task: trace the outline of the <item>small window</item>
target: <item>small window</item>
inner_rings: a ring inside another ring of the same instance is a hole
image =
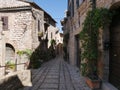
[[[52,32],[51,31],[51,40],[53,36]]]
[[[76,0],[76,5],[78,9],[79,6],[79,0]]]
[[[8,30],[8,17],[7,16],[3,16],[2,18],[1,16],[1,19],[3,23],[3,30]]]
[[[72,10],[71,8],[72,12],[72,16],[74,16],[74,0],[72,0]]]
[[[38,31],[40,31],[40,21],[38,19]]]

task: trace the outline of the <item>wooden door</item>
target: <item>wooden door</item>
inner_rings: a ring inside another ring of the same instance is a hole
[[[109,66],[110,70],[109,74],[110,72],[109,77],[109,79],[110,83],[114,85],[116,87],[120,89],[120,15],[118,16],[116,16],[112,19],[114,19],[111,25],[110,32],[110,65]]]
[[[80,69],[81,58],[80,55],[81,54],[80,51],[80,44],[79,35],[77,35],[75,36],[76,42],[76,64],[79,69]]]

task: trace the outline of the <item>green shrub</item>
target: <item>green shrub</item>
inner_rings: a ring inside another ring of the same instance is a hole
[[[17,53],[20,57],[21,56],[24,54],[28,56],[28,58],[30,58],[32,53],[32,50],[28,49],[24,49],[26,50],[18,50]]]
[[[45,46],[43,46],[43,42],[41,42],[41,44],[37,47],[39,48],[36,48],[34,52],[32,54],[30,58],[30,64],[29,68],[39,68],[40,67],[42,63],[46,62],[54,58],[55,58],[56,54],[55,56],[55,51],[52,44],[52,47],[51,45],[49,49],[42,48]]]

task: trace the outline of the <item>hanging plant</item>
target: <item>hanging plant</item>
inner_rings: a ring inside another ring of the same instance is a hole
[[[85,20],[83,24],[83,29],[80,33],[80,38],[82,46],[82,51],[81,55],[82,61],[82,70],[83,75],[87,75],[88,73],[92,73],[97,71],[97,67],[96,63],[97,65],[98,49],[98,34],[99,34],[98,32],[99,28],[105,28],[103,27],[111,23],[113,13],[107,9],[105,8],[99,8],[101,9],[95,8],[97,9],[93,9],[93,10],[88,12]],[[84,66],[86,67],[83,67]]]

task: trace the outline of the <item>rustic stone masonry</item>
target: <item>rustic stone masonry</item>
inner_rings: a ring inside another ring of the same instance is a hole
[[[25,55],[18,55],[19,50],[20,51],[23,51],[27,49],[33,51],[39,46],[40,42],[38,38],[38,32],[42,32],[43,34],[42,38],[40,39],[45,39],[47,38],[50,42],[51,40],[52,39],[47,37],[48,34],[51,35],[51,31],[49,34],[48,32],[50,31],[50,30],[55,33],[58,29],[56,27],[56,21],[46,12],[36,4],[35,3],[28,0],[9,0],[11,1],[5,0],[0,0],[0,18],[2,22],[0,22],[0,31],[1,31],[3,35],[0,35],[1,38],[2,36],[2,39],[4,35],[4,40],[3,39],[1,40],[0,38],[0,53],[1,57],[0,58],[2,58],[0,64],[1,66],[5,66],[5,63],[11,63],[16,64],[27,63],[28,59]],[[17,65],[16,69],[18,70],[22,70],[26,69],[25,65]],[[45,20],[47,17],[47,21],[46,22]],[[50,20],[52,21],[48,22]],[[47,25],[47,26],[44,25],[48,24]],[[48,42],[49,44],[51,43],[49,42]],[[6,71],[2,72],[5,73],[5,72]],[[51,26],[53,27],[48,27]],[[52,36],[55,37],[54,35]],[[47,49],[47,44],[46,47]],[[56,38],[52,38],[54,39]],[[2,25],[4,26],[1,26]],[[48,30],[49,28],[49,31]]]
[[[23,86],[18,77],[17,76],[16,74],[15,76],[13,76],[9,78],[6,79],[6,81],[1,82],[0,86],[0,90],[17,90],[22,87],[23,87]]]
[[[2,32],[2,21],[0,21],[0,66],[5,66],[5,45],[4,36]],[[4,76],[5,72],[5,67],[0,67],[0,77],[3,76]]]
[[[1,30],[4,35],[4,40],[1,40],[4,41],[4,46],[3,44],[1,44],[3,46],[1,47],[3,51],[2,53],[3,58],[5,55],[4,61],[4,65],[1,66],[5,66],[5,62],[6,63],[9,61],[13,63],[19,64],[22,63],[26,63],[24,62],[28,60],[29,59],[25,60],[24,56],[19,57],[19,55],[17,55],[18,50],[19,51],[28,49],[33,50],[38,46],[40,42],[39,43],[38,36],[38,21],[40,21],[40,31],[44,31],[44,21],[43,23],[44,17],[44,11],[39,8],[35,8],[34,5],[32,7],[31,3],[17,0],[11,0],[9,3],[8,0],[0,0],[0,18],[1,18],[3,22],[8,24],[7,29],[4,29],[2,25],[1,28]],[[24,69],[24,65],[19,66],[18,65],[17,70],[22,70]],[[9,45],[9,47],[5,46],[5,45]],[[2,19],[6,18],[6,20],[4,20]],[[0,42],[1,43],[3,43],[1,41]],[[12,51],[12,55],[11,53]],[[3,62],[2,60],[1,62]]]
[[[81,32],[85,18],[86,18],[86,15],[89,10],[91,10],[92,6],[91,2],[90,1],[92,0],[79,0],[80,2],[79,6],[76,5],[79,4],[75,2],[78,0],[74,0],[74,5],[72,5],[72,0],[67,0],[69,1],[68,4],[68,9],[67,14],[63,21],[63,27],[64,25],[63,29],[65,34],[68,33],[69,33],[69,37],[68,44],[67,48],[69,53],[69,60],[70,64],[75,65],[77,65],[77,61],[79,56],[80,56],[80,53],[78,54],[77,55],[78,51],[81,52],[81,45],[80,40],[78,41],[76,40],[76,36]],[[109,81],[110,71],[110,50],[104,50],[104,46],[105,42],[110,42],[110,30],[109,25],[105,27],[104,26],[104,30],[100,30],[99,37],[99,53],[98,62],[99,60],[98,65],[99,74],[100,78],[104,81],[102,82],[111,82]],[[110,10],[114,10],[119,9],[120,5],[120,0],[96,0],[96,7],[98,8],[102,8],[100,7],[106,8]],[[110,89],[110,85],[106,84],[108,88],[106,89],[104,87],[104,90],[109,90]],[[114,68],[115,66],[112,67],[116,70],[118,69],[116,68],[117,69]],[[79,46],[79,48],[76,48],[76,46]],[[72,13],[74,13],[73,17],[72,14]],[[116,36],[112,37],[115,39],[114,37]],[[76,43],[79,42],[79,44]],[[116,50],[115,54],[117,52]],[[117,58],[116,60],[118,60]],[[80,62],[82,62],[81,60]],[[80,65],[79,67],[81,67]],[[115,76],[114,78],[116,78]],[[115,82],[117,82],[116,80]]]
[[[31,86],[32,85],[31,82],[31,75],[30,70],[24,70],[26,71],[22,71],[16,72],[11,74],[0,78],[0,90],[17,90],[22,87],[25,86]]]

